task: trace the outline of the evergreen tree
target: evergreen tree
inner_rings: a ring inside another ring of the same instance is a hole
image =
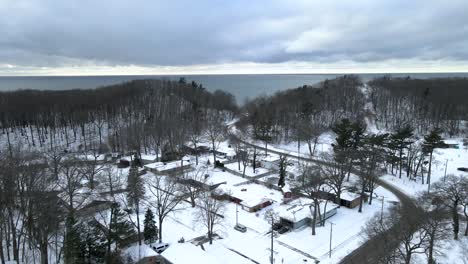
[[[404,150],[410,146],[414,141],[413,142],[412,138],[414,134],[413,131],[414,131],[412,127],[408,125],[405,126],[399,129],[393,134],[391,136],[392,145],[398,150],[399,154],[398,158],[399,166],[399,178],[401,178],[402,172],[402,167],[404,158],[403,153],[404,155]]]
[[[146,242],[153,243],[157,240],[158,236],[158,231],[155,220],[154,219],[154,215],[152,211],[148,208],[145,214],[144,225],[144,229],[143,233],[144,239]]]
[[[285,186],[285,180],[287,163],[287,159],[285,155],[281,155],[280,157],[279,164],[279,177],[278,186],[281,188]]]
[[[80,246],[81,250],[81,254],[86,263],[104,263],[105,258],[106,254],[106,235],[103,231],[101,227],[95,222],[93,221],[86,224],[80,225],[80,235],[82,243]]]
[[[111,206],[111,219],[109,229],[109,235],[110,243],[115,242],[120,243],[126,240],[131,238],[135,235],[135,231],[132,224],[128,220],[124,212],[120,208],[120,204],[116,203]]]
[[[66,233],[64,239],[64,263],[84,263],[84,255],[82,254],[83,246],[83,242],[81,238],[80,229],[80,224],[76,222],[75,218],[72,216],[68,216],[66,222]]]
[[[132,165],[130,169],[127,181],[127,198],[129,205],[133,207],[137,218],[136,224],[138,236],[139,245],[141,245],[141,241],[140,220],[139,216],[140,212],[140,202],[144,197],[145,191],[144,184],[143,180],[139,174],[138,176],[138,171],[137,167]]]
[[[444,143],[440,134],[441,134],[441,130],[437,128],[434,128],[436,129],[431,130],[429,134],[424,137],[424,142],[423,144],[424,152],[429,155],[429,167],[427,177],[428,190],[430,189],[431,179],[431,174],[432,158],[434,149],[443,145]]]
[[[353,160],[358,157],[356,157],[355,153],[358,148],[363,137],[364,137],[365,127],[361,122],[356,122],[352,123],[349,119],[342,119],[341,121],[333,126],[332,130],[337,136],[335,139],[337,143],[332,144],[335,155],[336,161],[344,167],[347,167],[348,180],[349,182],[349,177]]]

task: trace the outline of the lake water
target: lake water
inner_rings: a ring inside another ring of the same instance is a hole
[[[239,103],[243,103],[246,99],[256,97],[262,95],[270,95],[278,91],[292,88],[296,88],[305,84],[314,84],[322,81],[326,79],[331,79],[344,74],[262,74],[260,75],[173,75],[169,76],[159,75],[115,76],[41,76],[19,77],[0,77],[0,91],[4,91],[20,89],[29,89],[56,90],[80,88],[84,89],[120,83],[135,79],[159,79],[163,78],[177,80],[181,77],[185,77],[188,82],[193,80],[202,84],[206,88],[211,91],[219,89],[232,93],[236,98]],[[390,75],[400,77],[410,76],[412,78],[422,78],[420,79],[447,77],[464,77],[468,78],[468,73],[404,73]],[[359,74],[362,80],[366,81],[384,74]]]

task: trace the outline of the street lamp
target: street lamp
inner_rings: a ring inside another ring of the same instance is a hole
[[[333,222],[329,221],[330,225],[330,237],[329,252],[329,258],[331,258],[332,248],[332,237],[333,225],[336,225]]]

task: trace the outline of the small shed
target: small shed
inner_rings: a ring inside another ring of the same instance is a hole
[[[354,208],[358,206],[359,206],[361,198],[360,194],[354,193],[347,191],[345,191],[341,193],[340,198],[340,205],[349,208]],[[365,196],[363,201],[367,201],[367,196]]]
[[[267,155],[267,156],[260,160],[260,162],[261,166],[267,169],[274,170],[279,170],[279,166],[280,158],[278,155]]]

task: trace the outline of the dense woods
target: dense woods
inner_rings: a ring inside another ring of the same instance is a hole
[[[177,82],[161,80],[138,80],[112,86],[86,90],[50,91],[25,90],[0,93],[0,122],[3,134],[6,134],[10,145],[10,133],[18,129],[24,143],[34,146],[42,147],[46,144],[49,149],[59,147],[63,150],[78,142],[81,150],[97,149],[102,148],[104,143],[108,144],[112,151],[161,152],[161,148],[172,152],[176,152],[176,147],[192,125],[203,126],[208,115],[215,112],[232,115],[237,107],[233,96],[223,91],[209,92],[200,85],[194,82],[187,84],[183,78]],[[104,142],[104,137],[109,141]]]
[[[461,120],[468,120],[468,79],[464,78],[422,79],[382,77],[373,80],[368,83],[371,88],[370,97],[375,109],[377,124],[385,129],[392,130],[400,128],[410,123],[419,134],[434,128],[441,128],[447,133],[452,136],[460,133],[461,125]]]

